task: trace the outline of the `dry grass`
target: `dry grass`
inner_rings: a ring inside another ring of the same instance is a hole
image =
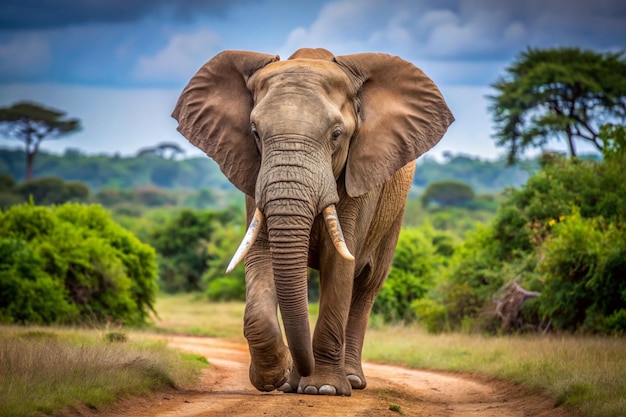
[[[367,330],[364,354],[365,360],[402,364],[412,367],[439,370],[473,372],[515,381],[530,389],[540,391],[556,399],[558,405],[563,404],[580,411],[586,416],[621,417],[626,409],[626,340],[622,338],[561,335],[557,336],[523,336],[489,337],[478,335],[454,334],[430,335],[416,326],[384,326]]]
[[[184,386],[195,380],[201,365],[198,360],[186,360],[180,353],[166,348],[164,342],[142,341],[138,335],[130,336],[128,342],[109,342],[100,331],[5,327],[0,327],[0,416],[24,416],[48,414],[79,403],[97,407],[110,403],[121,396],[145,393],[165,386]]]
[[[155,307],[159,317],[153,317],[155,331],[162,333],[184,334],[198,336],[219,337],[241,342],[245,342],[243,335],[243,317],[245,304],[240,302],[210,302],[198,295],[192,294],[183,294],[179,295],[162,295],[158,297]]]

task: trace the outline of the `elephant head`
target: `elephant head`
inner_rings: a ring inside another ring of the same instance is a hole
[[[309,236],[314,219],[323,211],[338,248],[346,259],[354,259],[343,241],[334,208],[344,190],[349,198],[358,197],[383,184],[399,169],[423,154],[440,140],[453,118],[441,94],[433,82],[419,69],[398,57],[373,52],[335,57],[324,49],[301,49],[284,62],[276,56],[244,51],[224,51],[209,61],[195,74],[181,95],[172,116],[179,121],[178,129],[187,139],[214,159],[231,182],[255,201],[257,212],[248,235],[252,238],[261,227],[267,227],[277,296],[291,353],[300,375],[308,375],[313,367],[310,336],[302,338],[302,328],[308,329],[306,282]],[[247,240],[234,259],[240,259],[252,242]]]

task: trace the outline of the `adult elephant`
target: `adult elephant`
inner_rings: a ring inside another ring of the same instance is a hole
[[[284,62],[277,56],[245,51],[224,51],[210,60],[197,72],[181,94],[172,116],[179,121],[178,130],[191,142],[214,159],[231,182],[245,194],[249,229],[229,268],[245,257],[247,299],[243,330],[251,353],[250,381],[259,390],[350,396],[352,388],[361,389],[367,384],[361,365],[362,346],[370,310],[391,265],[417,158],[437,143],[454,119],[437,87],[421,70],[399,57],[373,53],[336,56],[324,49],[300,49]],[[312,341],[307,311],[307,266],[320,270],[320,303],[318,319]],[[284,344],[277,316],[277,303],[280,308],[288,346]]]

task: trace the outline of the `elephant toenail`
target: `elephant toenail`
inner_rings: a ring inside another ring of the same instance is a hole
[[[278,390],[287,393],[289,393],[293,391],[293,389],[289,383],[284,383],[283,385],[278,388]]]
[[[276,388],[272,385],[266,385],[263,387],[264,391],[270,392],[274,390]]]
[[[306,394],[313,395],[317,395],[318,393],[318,391],[316,387],[314,386],[308,386],[304,389],[304,393]]]
[[[350,383],[353,388],[362,388],[363,386],[363,382],[361,378],[359,376],[355,375],[350,375],[347,377]]]
[[[319,394],[322,395],[336,395],[336,388],[330,385],[322,385],[319,390]]]

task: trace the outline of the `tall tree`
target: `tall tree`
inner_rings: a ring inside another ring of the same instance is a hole
[[[32,179],[34,160],[43,139],[56,139],[62,136],[80,130],[80,119],[65,119],[65,112],[50,108],[31,102],[19,102],[7,107],[0,108],[0,132],[4,137],[16,139],[24,143],[26,158],[26,169],[25,180]]]
[[[529,49],[520,54],[511,66],[506,69],[506,75],[491,85],[497,90],[497,94],[489,97],[492,102],[490,109],[493,114],[496,127],[496,145],[507,148],[509,164],[515,162],[523,151],[530,147],[542,147],[552,139],[565,139],[571,156],[576,156],[575,140],[581,140],[592,144],[600,151],[603,145],[599,138],[600,126],[609,123],[624,123],[626,119],[626,61],[623,57],[623,52],[613,52],[602,53],[576,48]]]

